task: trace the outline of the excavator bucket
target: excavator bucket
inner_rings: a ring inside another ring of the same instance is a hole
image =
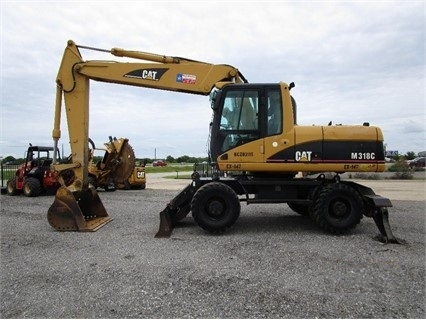
[[[95,189],[91,188],[84,189],[78,192],[73,193],[67,188],[63,186],[58,189],[53,203],[48,210],[47,217],[49,224],[58,231],[77,231],[81,232],[96,231],[107,223],[113,220],[108,215]]]

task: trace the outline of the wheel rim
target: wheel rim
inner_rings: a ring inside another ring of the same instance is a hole
[[[221,217],[224,213],[226,209],[226,204],[222,201],[219,199],[213,199],[208,202],[206,207],[206,211],[209,217],[210,217],[213,219],[217,219]]]
[[[335,199],[330,203],[329,208],[329,212],[331,217],[337,219],[342,219],[348,216],[351,212],[351,206],[348,200],[343,198],[337,198],[339,199]]]
[[[31,189],[27,183],[24,185],[24,190],[26,194],[30,194],[31,193]]]

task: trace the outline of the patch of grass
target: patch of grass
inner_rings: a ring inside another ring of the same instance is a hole
[[[411,172],[407,171],[403,172],[395,172],[391,179],[395,179],[408,180],[413,179],[413,174]]]
[[[408,164],[403,161],[399,161],[390,167],[388,169],[389,172],[394,172],[394,175],[390,178],[393,179],[413,179],[413,175]]]
[[[409,166],[403,161],[399,161],[389,167],[388,170],[390,172],[405,172],[410,170]]]
[[[166,176],[163,178],[172,179],[191,179],[191,174],[183,174],[177,173],[174,175]]]
[[[353,177],[356,179],[373,180],[380,180],[381,178],[381,176],[380,175],[375,173],[371,174],[363,173],[355,173]],[[352,176],[349,177],[352,178]]]
[[[4,180],[8,180],[14,177],[16,172],[16,170],[3,170],[2,175],[2,179]]]
[[[172,165],[168,165],[164,167],[153,167],[149,166],[145,167],[146,174],[147,173],[157,173],[172,172],[176,173],[176,171],[180,172],[184,172],[193,171],[193,165],[178,165],[174,166]]]

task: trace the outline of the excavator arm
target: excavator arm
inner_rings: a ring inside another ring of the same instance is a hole
[[[53,168],[61,178],[61,172],[72,169],[74,179],[67,185],[59,178],[63,185],[58,191],[54,202],[48,212],[48,221],[55,229],[63,231],[94,231],[111,220],[108,215],[95,190],[89,187],[88,180],[88,162],[90,157],[88,148],[89,130],[89,102],[90,80],[155,89],[202,95],[209,95],[215,86],[220,86],[224,83],[238,83],[247,82],[243,75],[234,67],[223,64],[217,65],[189,59],[115,48],[108,50],[76,45],[71,39],[65,49],[56,80],[57,86],[54,125],[52,133],[55,150],[61,135],[60,127],[62,107],[62,100],[64,100],[72,155],[72,163],[60,164],[54,163]],[[123,62],[100,60],[83,60],[80,49],[94,50],[109,53],[115,56],[136,59],[136,62]],[[93,219],[98,220],[92,224]]]

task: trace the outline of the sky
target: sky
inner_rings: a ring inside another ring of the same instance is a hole
[[[114,47],[204,61],[215,64],[227,64],[237,67],[250,83],[294,82],[296,86],[291,92],[297,102],[299,125],[356,124],[367,122],[382,129],[387,149],[403,154],[409,151],[418,152],[426,150],[425,122],[425,1],[224,1],[13,1],[1,0],[1,109],[0,156],[23,157],[28,145],[53,145],[52,135],[56,87],[55,80],[65,47],[70,39],[81,45],[109,50]],[[208,97],[91,81],[89,136],[99,148],[112,136],[128,138],[138,158],[161,158],[186,155],[200,157],[207,156],[208,127],[211,120],[211,110]],[[67,156],[70,152],[67,123],[63,110],[59,145]],[[83,60],[121,60],[107,53],[82,50]]]

